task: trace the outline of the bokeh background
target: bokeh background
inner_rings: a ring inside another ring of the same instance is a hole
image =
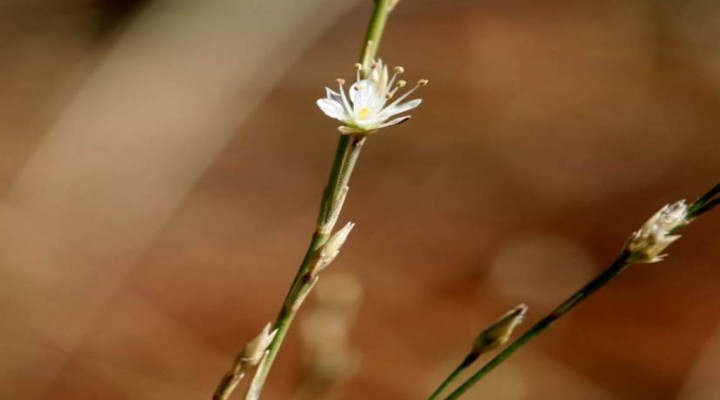
[[[336,123],[323,116],[313,103],[337,77],[351,78],[371,8],[371,0],[127,0],[2,0],[0,10],[0,399],[207,399],[235,354],[276,312],[305,249],[337,138]],[[424,101],[409,123],[377,133],[365,146],[343,217],[358,224],[339,258],[321,279],[317,298],[308,303],[279,358],[265,395],[269,399],[424,399],[454,366],[480,328],[520,302],[530,305],[527,327],[611,261],[629,234],[666,202],[698,196],[720,177],[720,4],[710,0],[555,0],[403,0],[392,16],[380,52],[388,63],[404,65],[408,79],[430,78],[420,94]],[[467,399],[645,399],[720,400],[720,217],[711,214],[688,229],[665,263],[633,267],[475,388]]]

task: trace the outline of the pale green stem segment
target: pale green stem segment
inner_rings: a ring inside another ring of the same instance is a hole
[[[317,281],[317,276],[312,274],[312,269],[317,259],[319,252],[330,236],[338,216],[348,189],[349,181],[363,145],[366,139],[365,135],[343,135],[339,139],[338,145],[327,185],[323,193],[316,228],[305,256],[286,296],[274,326],[277,332],[256,372],[246,395],[246,400],[258,400],[266,380],[294,318],[307,295]],[[377,0],[368,28],[359,60],[366,72],[375,57],[390,10],[390,0]]]
[[[548,315],[542,319],[492,359],[448,396],[446,400],[457,399],[495,368],[501,364],[518,350],[544,331],[552,326],[556,321],[594,293],[607,283],[624,272],[629,265],[630,251],[624,250],[608,268],[578,291],[560,305]],[[714,197],[720,194],[720,184],[716,184],[711,190],[701,196],[690,205],[687,219],[688,223],[716,206],[719,199]],[[673,234],[681,229],[679,227]]]
[[[277,318],[274,328],[277,332],[267,351],[262,363],[258,367],[245,399],[259,399],[261,391],[280,348],[292,322],[300,307],[317,280],[317,276],[311,275],[311,270],[318,257],[318,253],[329,237],[334,224],[333,217],[339,211],[335,208],[340,206],[352,172],[365,140],[365,136],[357,136],[341,135],[329,180],[324,192],[317,225],[304,259],[293,281]]]
[[[234,390],[235,388],[245,376],[245,371],[237,373],[232,371],[226,374],[221,381],[213,396],[213,400],[227,400]]]

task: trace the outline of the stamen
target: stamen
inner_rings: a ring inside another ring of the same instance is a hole
[[[405,86],[406,85],[406,81],[402,80],[399,80],[397,83],[397,88],[401,88]]]
[[[357,62],[354,66],[356,70],[356,82],[360,81],[360,76],[362,69],[363,69],[362,64],[358,63]]]
[[[398,75],[403,73],[404,72],[404,68],[400,66],[398,66],[393,69],[394,73],[391,78],[388,84],[388,87],[392,87]]]
[[[416,90],[421,87],[426,85],[429,81],[425,79],[420,79],[416,84],[416,85],[402,95],[394,101],[389,105],[388,105],[384,108],[390,108],[396,106]],[[398,86],[401,87],[405,85],[405,81],[400,80],[399,82],[398,80]],[[402,82],[402,86],[400,86],[401,84]]]
[[[339,78],[336,80],[338,84],[342,86],[343,85],[345,84],[345,80],[340,78]]]

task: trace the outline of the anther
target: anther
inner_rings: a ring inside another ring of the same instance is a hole
[[[401,66],[396,66],[393,70],[395,73],[400,74],[404,73],[404,68]]]
[[[357,71],[363,70],[362,69],[362,64],[358,63],[355,63],[354,66]]]
[[[345,80],[340,78],[339,78],[335,81],[337,81],[339,85],[341,85],[345,84]]]
[[[418,81],[417,84],[420,87],[427,85],[429,81],[426,79],[422,79]]]
[[[406,85],[406,81],[402,80],[399,80],[396,85],[397,85],[398,88],[401,88],[405,86]]]

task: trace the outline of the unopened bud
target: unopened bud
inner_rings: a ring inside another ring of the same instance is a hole
[[[507,342],[515,328],[523,321],[528,308],[525,304],[520,304],[508,312],[490,326],[478,335],[473,345],[472,354],[479,354],[501,346]]]
[[[267,323],[259,335],[245,345],[240,355],[240,361],[247,366],[252,367],[259,364],[263,357],[265,352],[273,340],[277,332],[277,330],[270,332],[271,327],[271,323]]]

